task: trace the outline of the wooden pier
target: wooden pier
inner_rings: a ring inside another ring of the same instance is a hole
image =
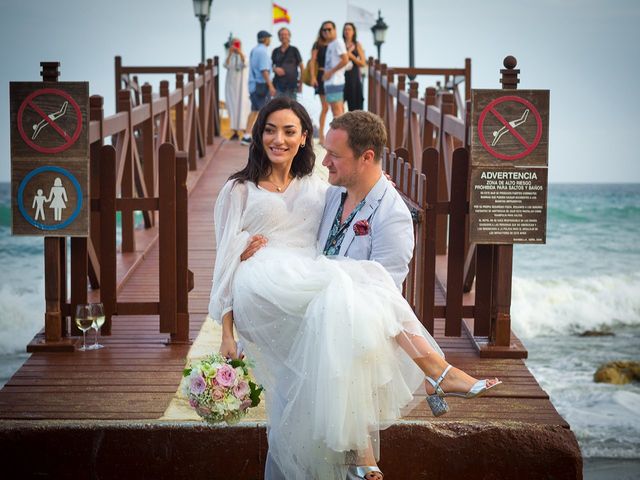
[[[208,426],[201,422],[160,420],[179,387],[189,343],[176,340],[174,332],[162,330],[159,314],[118,314],[117,306],[161,304],[159,228],[152,227],[132,229],[131,251],[117,254],[116,297],[109,335],[100,337],[105,349],[86,352],[36,350],[0,392],[0,447],[7,462],[4,470],[21,478],[182,478],[261,479],[267,449],[264,417],[234,426]],[[582,462],[576,439],[525,365],[522,354],[481,355],[471,319],[464,320],[459,336],[445,336],[447,297],[447,254],[438,252],[434,266],[434,335],[450,362],[475,376],[499,377],[505,385],[483,397],[469,401],[451,398],[449,414],[434,419],[423,400],[404,418],[381,434],[381,467],[389,479],[520,478],[582,478]],[[213,135],[199,156],[192,148],[189,159],[193,167],[185,178],[188,194],[188,270],[193,272],[193,287],[188,296],[188,339],[195,339],[206,317],[216,250],[213,225],[213,206],[217,195],[229,175],[245,165],[247,148]],[[526,351],[512,333],[504,350]],[[469,312],[474,300],[474,291],[459,296]],[[99,290],[89,291],[87,299],[99,298]],[[422,399],[425,392],[417,391],[415,397]],[[426,308],[420,299],[417,307]]]

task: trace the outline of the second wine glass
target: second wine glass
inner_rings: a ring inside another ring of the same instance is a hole
[[[95,330],[95,340],[94,345],[88,348],[95,349],[100,349],[105,346],[98,343],[99,332],[101,328],[105,321],[105,317],[104,308],[102,303],[91,303],[89,306],[90,311],[90,315],[92,319],[92,323],[91,328]]]

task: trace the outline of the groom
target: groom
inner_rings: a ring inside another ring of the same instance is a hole
[[[324,146],[327,152],[322,164],[328,169],[330,186],[327,192],[323,216],[318,234],[318,250],[327,256],[336,255],[361,260],[371,260],[380,263],[389,273],[400,290],[408,271],[408,265],[413,254],[414,242],[413,223],[409,210],[393,185],[382,172],[381,157],[387,138],[385,126],[379,116],[366,111],[354,111],[345,113],[331,122]]]
[[[414,245],[413,223],[409,210],[391,182],[387,179],[382,170],[381,157],[387,138],[385,126],[379,116],[366,111],[355,111],[345,113],[331,122],[324,146],[327,152],[322,164],[328,169],[330,186],[327,192],[324,211],[317,237],[318,251],[328,256],[343,256],[359,260],[371,260],[380,263],[390,274],[399,290],[408,272],[408,265],[412,257]],[[248,259],[267,242],[262,236],[254,236],[241,257],[242,261]]]

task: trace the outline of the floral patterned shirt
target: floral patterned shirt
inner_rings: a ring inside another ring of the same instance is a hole
[[[322,253],[327,256],[334,256],[339,254],[340,248],[347,229],[357,212],[362,208],[365,203],[365,199],[362,200],[354,209],[344,223],[340,223],[343,212],[345,200],[346,200],[347,193],[343,191],[340,206],[338,209],[327,240]]]

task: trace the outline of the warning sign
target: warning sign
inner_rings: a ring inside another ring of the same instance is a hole
[[[471,157],[472,165],[504,165],[508,163],[513,166],[546,166],[548,162],[548,129],[549,91],[545,90],[512,91],[498,90],[474,90],[472,105],[472,134]]]
[[[12,232],[18,235],[64,236],[87,236],[89,229],[89,194],[88,189],[89,169],[88,104],[88,82],[11,82],[10,86],[11,124]]]
[[[505,168],[477,167],[472,169],[469,214],[469,238],[471,242],[485,244],[546,243],[547,168]]]
[[[88,157],[88,127],[87,123],[88,101],[88,82],[57,82],[48,87],[48,83],[36,82],[10,82],[11,100],[12,142],[11,147],[12,159],[28,157],[33,158],[39,154],[59,157]]]

